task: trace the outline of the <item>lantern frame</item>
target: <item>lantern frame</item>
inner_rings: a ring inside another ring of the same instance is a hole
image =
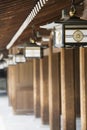
[[[70,7],[69,15],[71,15],[67,18],[65,17],[58,22],[57,21],[58,25],[54,27],[54,46],[57,47],[72,47],[76,46],[74,47],[78,46],[76,47],[83,46],[87,46],[87,20],[81,19],[81,18],[76,16],[75,0],[72,0],[71,9]]]
[[[87,20],[80,19],[79,17],[75,16],[73,16],[66,20],[58,22],[58,25],[54,27],[54,47],[68,47],[79,46],[77,47],[82,46],[87,46]]]
[[[20,52],[16,54],[15,57],[15,62],[18,63],[25,63],[26,61],[26,59],[22,52]]]

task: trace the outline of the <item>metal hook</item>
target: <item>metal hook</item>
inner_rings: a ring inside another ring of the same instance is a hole
[[[71,17],[75,15],[76,11],[75,4],[75,0],[72,0],[71,8],[69,14]]]

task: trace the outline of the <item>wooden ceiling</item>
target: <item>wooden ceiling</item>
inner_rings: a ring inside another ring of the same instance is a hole
[[[0,0],[0,50],[3,50],[13,37],[19,28],[25,20],[26,18],[29,14],[37,2],[39,0]],[[32,34],[32,27],[35,27],[35,30],[39,30],[41,32],[39,33],[45,34],[45,31],[40,29],[39,28],[40,25],[43,25],[59,19],[60,17],[61,19],[61,10],[65,8],[70,8],[71,0],[49,0],[47,3],[38,14],[34,19],[29,25],[27,28],[17,40],[15,43],[15,45],[18,44],[22,44],[24,42],[28,41],[30,37]],[[77,12],[80,16],[83,9],[83,5],[77,5],[83,0],[76,0],[77,8]]]

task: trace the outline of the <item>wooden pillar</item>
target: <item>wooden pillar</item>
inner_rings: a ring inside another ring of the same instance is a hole
[[[40,60],[38,59],[34,59],[33,64],[33,68],[34,76],[33,74],[34,78],[34,113],[36,117],[40,117]]]
[[[75,103],[76,113],[76,117],[80,117],[80,74],[79,69],[80,71],[79,58],[79,48],[75,48],[74,51],[74,63],[75,71],[74,69],[75,75],[74,73],[75,85]]]
[[[15,99],[14,101],[15,95],[15,90],[16,80],[15,75],[16,71],[16,67],[14,66],[9,66],[7,72],[7,79],[8,77],[7,81],[8,87],[7,85],[8,89],[8,95],[9,101],[9,105],[14,106],[15,106]]]
[[[8,71],[8,92],[10,97],[10,101],[14,112],[16,114],[27,114],[31,113],[29,114],[33,113],[33,74],[32,76],[33,71],[32,64],[33,66],[32,61],[29,61],[29,62],[17,64],[16,66],[9,66]]]
[[[9,66],[8,71],[8,91],[9,91],[8,93],[10,97],[10,101],[13,108],[15,114],[27,114],[31,113],[29,114],[33,113],[34,109],[33,108],[33,61],[31,60],[30,59],[28,63],[28,61],[25,63],[20,63],[14,66]],[[9,53],[14,54],[15,54],[17,50],[17,47],[15,47],[10,50],[11,52]]]
[[[51,44],[49,44],[50,48],[49,49],[49,116],[50,130],[60,130],[60,55],[59,53],[53,54],[53,52]]]
[[[81,101],[81,125],[82,129],[80,130],[87,130],[87,48],[80,48],[80,87]]]
[[[48,124],[49,122],[49,103],[48,88],[48,57],[47,56],[42,59],[40,59],[40,87],[41,101],[41,113],[42,123],[44,124]]]
[[[74,69],[73,54],[73,49],[66,49],[62,48],[61,51],[61,87],[62,95],[61,93],[62,98],[61,96],[62,100],[62,114],[63,126],[63,130],[76,130],[75,115],[75,108],[74,93]]]

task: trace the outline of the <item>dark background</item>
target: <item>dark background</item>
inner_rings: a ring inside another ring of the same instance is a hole
[[[0,78],[6,78],[6,70],[0,70]]]

